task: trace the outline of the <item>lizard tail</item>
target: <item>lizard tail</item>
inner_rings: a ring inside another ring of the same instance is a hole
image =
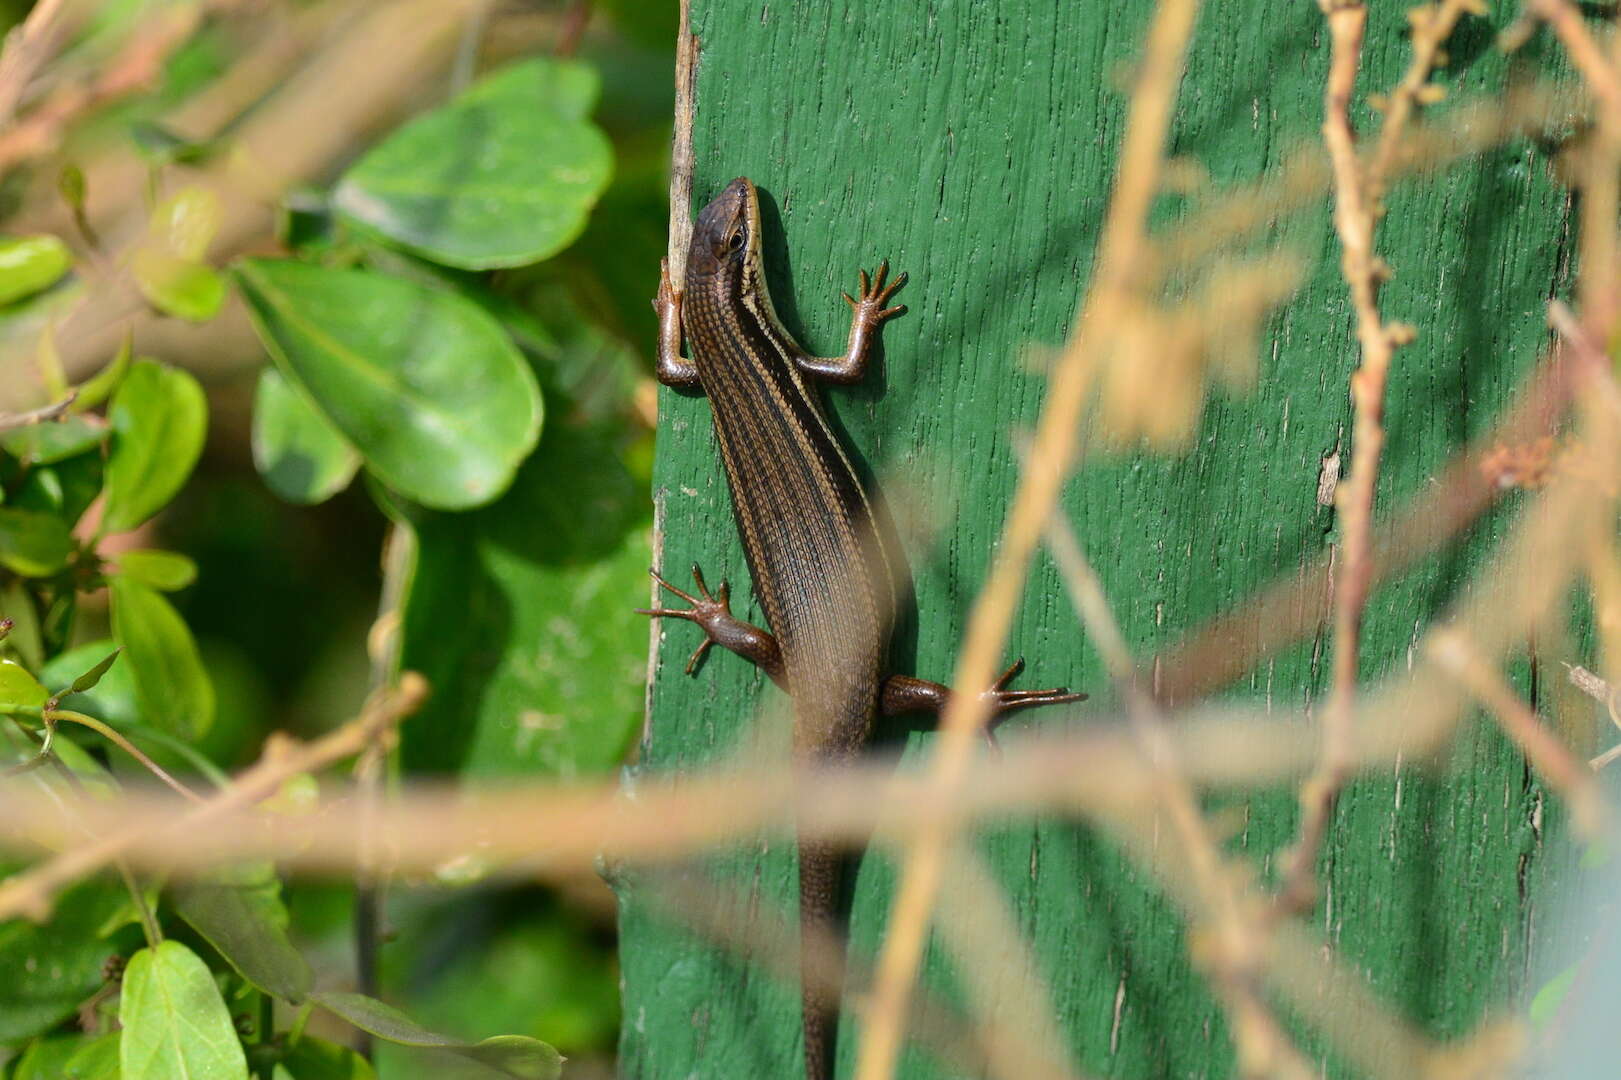
[[[802,1012],[806,1080],[832,1080],[840,987],[843,981],[843,957],[825,946],[839,939],[835,919],[840,883],[841,853],[829,844],[799,843],[800,952]]]

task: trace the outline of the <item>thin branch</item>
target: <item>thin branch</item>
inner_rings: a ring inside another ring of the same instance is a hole
[[[1377,305],[1378,287],[1389,271],[1373,250],[1379,179],[1362,173],[1349,113],[1361,57],[1368,10],[1357,0],[1320,0],[1330,31],[1332,50],[1324,101],[1323,137],[1333,170],[1335,198],[1334,220],[1342,251],[1341,267],[1355,310],[1362,361],[1350,380],[1355,415],[1349,476],[1339,486],[1335,500],[1342,532],[1341,564],[1334,591],[1333,684],[1326,710],[1322,751],[1317,767],[1300,788],[1301,821],[1299,838],[1287,855],[1278,897],[1282,910],[1301,910],[1315,899],[1314,874],[1318,853],[1340,791],[1349,776],[1353,740],[1353,708],[1359,672],[1361,628],[1373,575],[1373,506],[1385,436],[1383,420],[1388,373],[1395,346],[1411,338],[1411,330],[1384,323]],[[1374,164],[1391,155],[1439,44],[1425,36],[1424,67],[1416,40],[1414,63],[1392,101],[1392,119],[1398,125],[1387,150],[1382,144]]]
[[[232,786],[161,825],[138,821],[122,823],[104,822],[105,831],[95,841],[68,849],[44,863],[0,881],[0,920],[20,913],[40,921],[48,915],[57,890],[119,858],[143,842],[168,839],[176,830],[198,837],[207,827],[275,793],[287,779],[359,753],[372,743],[379,730],[389,729],[416,710],[426,698],[427,684],[419,674],[407,672],[394,690],[373,697],[358,718],[312,743],[302,746],[285,739],[268,744],[259,762],[237,777]],[[100,809],[99,803],[87,803],[86,811]]]
[[[96,718],[74,711],[51,708],[42,713],[47,725],[59,721],[68,721],[91,729],[113,743],[134,759],[167,786],[193,803],[202,803],[204,798],[175,778],[115,729]]]
[[[992,572],[974,608],[953,679],[957,687],[989,686],[992,682],[1033,553],[1078,450],[1082,414],[1092,389],[1091,355],[1126,305],[1144,255],[1147,217],[1162,175],[1165,143],[1199,0],[1161,0],[1153,18],[1130,107],[1115,188],[1101,238],[1094,285],[1071,340],[1056,364],[1028,466],[1022,473]],[[889,1080],[900,1051],[902,1027],[954,823],[945,817],[917,837],[902,863],[889,928],[878,962],[871,1015],[858,1051],[855,1080]],[[960,792],[990,705],[976,693],[955,694],[942,719],[931,763],[932,782],[946,797]]]
[[[43,423],[56,421],[66,414],[77,398],[79,391],[73,390],[55,403],[24,413],[0,414],[0,434]]]
[[[12,125],[18,107],[29,85],[42,67],[48,62],[58,43],[63,37],[58,21],[66,0],[39,0],[30,11],[26,19],[7,35],[3,52],[0,56],[0,131]]]
[[[1528,7],[1531,12],[1545,21],[1558,37],[1592,93],[1602,103],[1604,111],[1621,117],[1621,79],[1590,34],[1577,7],[1568,0],[1530,0]]]
[[[690,30],[690,0],[680,0],[679,6],[676,53],[674,120],[671,157],[670,216],[666,258],[672,285],[678,292],[684,287],[686,263],[692,228],[691,211],[694,162],[692,131],[694,111],[694,85],[700,42]]]

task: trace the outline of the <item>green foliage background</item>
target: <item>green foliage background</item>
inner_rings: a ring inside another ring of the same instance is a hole
[[[117,264],[155,315],[209,327],[240,300],[265,353],[247,377],[127,347],[70,379],[46,330],[82,296],[100,241],[90,230],[0,237],[0,364],[39,373],[52,401],[78,391],[63,417],[0,434],[0,616],[12,620],[0,648],[0,754],[13,778],[63,794],[151,779],[100,731],[127,737],[187,785],[206,793],[278,729],[309,738],[351,717],[379,676],[365,645],[381,596],[398,598],[395,667],[424,672],[434,697],[403,729],[392,775],[571,777],[609,772],[624,758],[641,718],[647,629],[626,600],[645,593],[652,431],[645,411],[652,274],[663,248],[674,16],[658,5],[600,5],[575,54],[464,64],[282,210],[280,233],[237,259],[209,255],[222,218],[218,197],[194,178],[231,147],[187,142],[163,124],[168,111],[232,72],[243,44],[206,22],[169,57],[156,87],[91,114],[35,172],[60,170],[63,196],[79,216],[96,198],[76,159],[122,143],[144,156],[149,180],[147,231]],[[373,1076],[374,1066],[344,1047],[362,1030],[379,1040],[374,1071],[382,1076],[554,1076],[560,1051],[574,1076],[607,1075],[619,1018],[611,900],[604,885],[564,893],[484,882],[466,867],[387,889],[378,999],[356,994],[352,885],[283,881],[269,864],[231,867],[194,884],[107,875],[66,892],[45,924],[0,923],[0,983],[0,1074],[14,1079],[200,1076],[319,1080]],[[110,2],[62,55],[89,48],[98,34],[134,35],[172,4]],[[571,5],[537,3],[566,53]],[[306,779],[282,794],[277,812],[292,812],[314,790]],[[0,4],[8,27],[27,11]]]

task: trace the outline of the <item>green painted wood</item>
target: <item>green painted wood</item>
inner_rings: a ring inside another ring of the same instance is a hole
[[[842,346],[847,311],[837,294],[882,256],[911,273],[907,316],[885,327],[881,372],[864,386],[825,395],[863,466],[887,485],[892,503],[935,511],[934,534],[907,536],[918,610],[897,641],[895,667],[945,679],[1017,477],[1014,432],[1034,425],[1044,387],[1026,358],[1064,339],[1089,271],[1124,118],[1122,94],[1151,6],[962,0],[909,4],[695,0],[693,28],[704,43],[697,84],[695,197],[700,203],[740,173],[767,192],[768,272],[783,319],[814,352]],[[1320,463],[1350,429],[1345,383],[1356,356],[1326,203],[1271,232],[1314,262],[1308,282],[1263,336],[1254,391],[1210,403],[1187,455],[1095,458],[1068,487],[1063,508],[1094,557],[1132,645],[1147,656],[1279,574],[1304,566],[1337,540],[1331,513],[1315,502]],[[1527,995],[1539,887],[1563,862],[1547,848],[1560,816],[1507,743],[1481,725],[1462,738],[1448,767],[1360,779],[1343,798],[1323,861],[1326,897],[1312,918],[1405,1017],[1436,1036],[1455,1035]],[[1379,245],[1397,271],[1383,307],[1420,328],[1391,378],[1388,453],[1378,492],[1381,508],[1421,490],[1453,449],[1488,425],[1544,340],[1543,303],[1568,286],[1567,198],[1532,145],[1518,141],[1473,163],[1396,190]],[[1221,1012],[1187,963],[1180,916],[1150,879],[1095,830],[1068,822],[1014,824],[980,836],[1028,936],[1078,1064],[1105,1077],[1228,1077],[1234,1063]],[[625,1077],[798,1077],[801,1067],[795,989],[662,921],[634,877],[620,885],[625,1010],[621,1073]],[[1328,46],[1317,7],[1294,0],[1244,0],[1211,6],[1201,17],[1175,121],[1172,152],[1198,160],[1218,185],[1260,176],[1317,133]],[[694,679],[680,673],[697,631],[672,622],[662,639],[641,770],[692,769],[739,751],[762,704],[781,713],[781,696],[742,661],[716,651]],[[679,577],[693,560],[734,581],[745,617],[755,617],[704,400],[663,392],[655,486],[666,569]],[[1441,610],[1509,519],[1496,511],[1461,545],[1377,591],[1369,611],[1364,667],[1368,678],[1403,667],[1418,628]],[[1010,647],[1031,658],[1030,685],[1066,683],[1097,695],[1072,716],[1016,723],[1101,723],[1112,707],[1097,658],[1082,637],[1044,557],[1031,577]],[[1513,69],[1547,70],[1554,48],[1538,43],[1511,61],[1489,47],[1507,12],[1459,28],[1442,81],[1458,95],[1501,88]],[[1321,699],[1329,675],[1324,632],[1262,665],[1229,693],[1292,709]],[[793,910],[792,843],[773,835],[709,864],[735,882],[739,918],[758,904]],[[1266,872],[1296,826],[1293,792],[1273,789],[1240,803],[1233,846]],[[887,857],[870,853],[861,863],[851,926],[855,949],[871,954],[882,931],[894,875]],[[1387,89],[1408,61],[1401,6],[1374,5],[1361,87]],[[948,998],[970,973],[953,971],[935,943],[924,980]],[[905,1077],[945,1075],[926,1056],[910,1053]],[[890,735],[915,754],[932,736],[907,729]],[[1166,197],[1157,213],[1164,226],[1185,210],[1181,197]],[[840,1042],[841,1071],[850,1069],[854,1044],[848,1023]]]

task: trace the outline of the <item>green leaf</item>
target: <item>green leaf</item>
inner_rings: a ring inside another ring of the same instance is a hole
[[[34,1041],[19,1059],[11,1076],[13,1080],[119,1080],[118,1061],[120,1032],[115,1031],[92,1037],[83,1035],[51,1037]]]
[[[111,582],[113,634],[131,669],[141,716],[154,726],[188,740],[198,739],[212,724],[215,705],[215,693],[189,628],[169,603],[155,589],[120,576]]]
[[[138,153],[151,164],[159,166],[175,163],[195,163],[207,157],[214,147],[211,142],[188,139],[155,122],[139,120],[131,124],[129,131]]]
[[[553,1080],[560,1075],[562,1058],[553,1047],[538,1040],[522,1036],[498,1036],[475,1043],[462,1042],[423,1028],[397,1009],[360,994],[329,991],[312,994],[311,998],[355,1026],[380,1038],[403,1045],[447,1051],[483,1067],[492,1076],[510,1077],[516,1080]]]
[[[68,414],[58,420],[28,425],[5,433],[0,439],[0,446],[20,461],[32,465],[51,464],[84,453],[97,447],[107,438],[108,425],[98,417],[74,414]]]
[[[283,1057],[276,1067],[272,1080],[377,1080],[377,1074],[369,1062],[352,1050],[305,1034]]]
[[[180,259],[195,261],[203,258],[219,228],[222,215],[220,200],[212,190],[198,185],[191,185],[181,189],[161,202],[154,208],[148,227],[148,236],[153,243]]]
[[[123,1029],[120,1053],[121,1080],[247,1080],[246,1060],[228,1010],[208,969],[201,959],[177,941],[166,940],[154,948],[142,949],[131,958],[123,980],[120,1016]]]
[[[361,464],[360,455],[318,410],[296,392],[275,368],[269,366],[261,372],[254,403],[252,437],[254,464],[272,491],[285,500],[300,504],[319,504],[347,487]]]
[[[121,1080],[121,1053],[122,1031],[110,1031],[89,1040],[65,1065],[64,1080]]]
[[[53,514],[12,507],[0,507],[0,565],[21,575],[36,577],[49,576],[64,568],[73,553],[74,547],[68,524]]]
[[[102,984],[101,966],[117,949],[97,936],[98,927],[118,908],[125,892],[93,882],[75,887],[58,898],[51,919],[40,926],[19,918],[0,923],[0,1034],[0,1043],[17,1043],[48,1031],[75,1012],[79,1004]]]
[[[1579,965],[1573,964],[1549,979],[1534,995],[1528,1009],[1528,1013],[1531,1024],[1538,1028],[1544,1027],[1558,1011],[1575,982],[1579,972]]]
[[[115,649],[87,671],[75,678],[68,688],[61,696],[88,691],[98,685],[117,659],[119,651]]]
[[[49,698],[49,691],[23,666],[9,659],[0,659],[0,705],[19,705],[35,708],[42,707]]]
[[[217,314],[225,299],[225,281],[221,274],[203,262],[179,257],[153,247],[142,247],[133,254],[131,272],[143,296],[159,311],[192,322],[207,322]]]
[[[643,714],[647,627],[629,607],[614,599],[641,591],[650,559],[645,488],[635,482],[616,458],[613,427],[588,428],[554,425],[503,500],[469,515],[422,515],[417,523],[418,558],[404,612],[402,664],[423,672],[435,688],[433,705],[402,734],[402,751],[407,767],[477,775],[514,774],[568,777],[602,772],[618,763]]]
[[[113,533],[130,530],[145,522],[173,498],[189,476],[201,452],[207,425],[207,406],[201,387],[189,373],[146,359],[136,361],[112,401],[109,415],[114,432],[105,478],[107,495],[102,530]]]
[[[35,466],[29,470],[14,500],[16,507],[44,512],[74,525],[102,490],[103,460],[99,453],[88,453],[49,465]]]
[[[80,385],[78,394],[70,408],[74,412],[80,412],[97,407],[109,398],[118,388],[127,374],[132,360],[132,338],[128,334],[114,359],[98,373]]]
[[[372,150],[347,172],[334,192],[334,205],[348,218],[441,263],[471,269],[509,267],[534,262],[559,252],[578,236],[612,173],[612,151],[606,136],[586,118],[598,95],[598,78],[591,67],[573,60],[537,59],[512,65],[484,79],[447,105],[417,117]]]
[[[300,1003],[309,992],[314,978],[310,967],[286,936],[288,917],[280,896],[280,883],[270,863],[255,863],[250,866],[217,873],[174,889],[175,910],[245,978],[260,989],[293,1004]]]
[[[117,571],[120,575],[162,591],[174,591],[186,588],[195,581],[197,574],[196,562],[179,553],[150,549],[135,549],[118,553],[116,557]]]
[[[8,304],[41,291],[60,280],[74,264],[71,253],[61,240],[50,234],[0,238],[0,304]]]
[[[331,269],[285,260],[247,259],[237,264],[238,278],[258,329],[284,376],[363,454],[368,468],[387,484],[424,505],[440,509],[466,509],[489,501],[505,489],[538,437],[543,407],[535,377],[499,326],[475,306],[450,293],[364,271]]]
[[[97,717],[119,728],[138,722],[140,717],[131,665],[127,662],[114,664],[106,670],[92,688],[62,694],[65,706]],[[119,653],[115,642],[109,639],[99,639],[74,648],[53,658],[45,664],[41,674],[41,681],[48,686],[74,685]],[[72,701],[65,700],[71,693]]]

